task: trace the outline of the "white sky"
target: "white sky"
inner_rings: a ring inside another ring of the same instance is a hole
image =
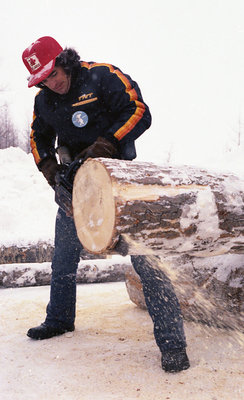
[[[31,120],[33,101],[36,89],[28,89],[26,80],[28,73],[21,60],[22,51],[39,37],[46,35],[54,36],[62,46],[75,47],[85,61],[109,62],[119,67],[137,81],[151,110],[153,118],[153,126],[138,141],[138,149],[139,157],[153,161],[165,156],[165,152],[171,150],[175,159],[188,164],[222,153],[224,147],[237,139],[239,116],[244,131],[244,0],[124,0],[120,2],[95,0],[91,2],[80,0],[44,0],[37,2],[26,0],[9,0],[0,4],[0,25],[1,43],[0,64],[1,78],[0,87],[6,87],[7,93],[1,93],[2,102],[7,96],[10,101],[15,120],[21,130]]]

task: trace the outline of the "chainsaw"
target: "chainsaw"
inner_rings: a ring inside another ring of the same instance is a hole
[[[56,183],[54,188],[55,194],[55,201],[58,205],[67,215],[72,216],[73,212],[72,211],[72,194],[74,178],[76,173],[82,164],[84,160],[80,159],[73,161],[68,157],[64,157],[59,147],[58,151],[60,162],[60,168],[55,177]]]

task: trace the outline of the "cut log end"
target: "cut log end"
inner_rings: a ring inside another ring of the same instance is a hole
[[[95,254],[99,254],[101,253],[114,244],[113,235],[115,220],[115,202],[112,193],[112,188],[111,179],[104,165],[94,160],[89,159],[78,171],[75,178],[73,193],[73,210],[75,223],[78,237],[85,249],[91,251]]]

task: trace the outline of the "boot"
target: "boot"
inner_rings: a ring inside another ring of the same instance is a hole
[[[164,352],[162,355],[161,361],[162,367],[165,372],[171,372],[169,373],[179,372],[187,369],[190,367],[190,363],[188,357],[186,353],[186,349],[184,348],[180,350],[173,350],[168,352]]]
[[[69,326],[71,327],[65,328],[57,328],[49,326],[44,323],[43,323],[39,326],[35,327],[28,330],[27,335],[29,337],[36,340],[41,340],[50,338],[56,336],[61,335],[67,332],[71,332],[75,329],[74,325]]]

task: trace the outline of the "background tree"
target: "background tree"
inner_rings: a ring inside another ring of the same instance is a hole
[[[4,104],[0,106],[0,149],[4,149],[10,147],[10,146],[17,147],[19,144],[19,140],[18,136],[17,131],[13,123],[10,115],[9,108],[8,104],[5,102]]]
[[[23,131],[19,133],[19,147],[27,153],[27,154],[30,153],[31,150],[30,145],[30,136],[31,126],[30,122],[27,122],[26,127]]]

